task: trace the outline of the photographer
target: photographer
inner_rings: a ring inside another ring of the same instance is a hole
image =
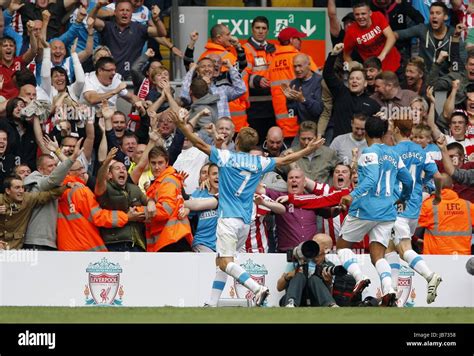
[[[319,254],[317,249],[307,254],[307,249],[315,244],[308,244],[311,240],[301,244],[293,250],[292,256],[293,262],[288,263],[286,271],[277,282],[277,291],[286,290],[286,294],[280,299],[280,306],[293,307],[306,306],[308,298],[310,302],[310,306],[321,306],[338,307],[331,293],[331,289],[333,278],[333,274],[325,267],[334,267],[333,263],[325,261],[326,252],[331,250],[332,246],[332,241],[329,235],[323,234],[316,234],[312,239],[319,247]],[[297,249],[303,250],[302,254],[307,257],[301,256]],[[308,256],[314,256],[309,259]]]

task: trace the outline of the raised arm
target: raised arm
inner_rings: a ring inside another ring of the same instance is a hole
[[[452,176],[455,171],[455,168],[451,159],[448,152],[446,144],[446,139],[443,135],[442,137],[438,138],[436,142],[442,154],[442,160],[445,172],[449,175]]]
[[[88,18],[87,21],[87,31],[88,35],[86,43],[84,50],[78,53],[78,56],[81,63],[85,62],[92,54],[93,53],[94,39],[94,19],[92,18]]]
[[[101,138],[99,146],[97,152],[97,159],[99,163],[101,163],[106,159],[107,155],[108,146],[106,132],[105,125],[105,121],[103,117],[102,117],[98,119],[98,124],[102,133],[101,134]]]
[[[75,82],[71,86],[71,90],[76,97],[79,98],[82,92],[85,82],[85,73],[80,61],[79,56],[76,52],[77,42],[77,38],[71,47],[71,57],[73,62],[75,78]]]
[[[165,95],[171,109],[175,112],[179,112],[180,107],[174,98],[171,89],[169,81],[164,80],[166,81],[159,82],[158,84],[162,89]]]
[[[45,91],[48,96],[51,96],[52,85],[51,82],[51,69],[52,65],[51,58],[51,50],[46,41],[45,43],[46,47],[44,47],[43,52],[43,56],[41,68],[41,85],[40,83],[41,88]]]
[[[156,26],[148,26],[147,32],[150,37],[164,37],[167,35],[165,26],[159,16],[161,11],[159,7],[157,5],[153,5],[151,9],[152,13],[152,18],[153,24]]]
[[[33,28],[34,24],[33,21],[28,21],[27,25],[28,33],[30,40],[30,46],[27,51],[23,54],[22,58],[25,64],[26,65],[30,63],[33,60],[37,53],[38,48],[37,45],[37,39],[35,35],[33,33]]]
[[[112,161],[115,157],[116,154],[118,150],[115,146],[109,152],[106,157],[98,171],[97,175],[96,184],[94,190],[94,192],[97,197],[102,195],[105,193],[107,186],[107,175],[109,170],[109,166]]]
[[[433,93],[433,87],[428,87],[426,93],[426,95],[430,103],[430,104],[427,121],[428,127],[429,125],[432,130],[432,135],[435,141],[436,140],[442,135],[442,134],[435,122],[435,99]]]
[[[156,146],[164,146],[163,140],[159,134],[156,125],[152,124],[149,128],[149,141],[139,161],[132,172],[131,171],[130,177],[134,184],[138,184],[141,176],[143,172],[148,165],[148,155],[152,148]]]
[[[175,111],[171,110],[170,115],[176,125],[190,142],[197,148],[208,155],[210,155],[211,151],[211,146],[203,141],[200,137],[194,134],[187,126],[184,117],[180,117]]]
[[[344,47],[344,43],[336,44],[328,56],[323,70],[323,78],[333,97],[334,98],[338,98],[340,94],[347,89],[342,80],[338,79],[335,73],[334,66],[338,55],[343,51]]]
[[[301,158],[308,155],[320,147],[325,143],[325,139],[323,138],[317,139],[319,138],[313,138],[313,139],[308,145],[308,146],[301,150],[296,152],[291,153],[283,157],[282,156],[274,158],[277,166],[283,166],[295,162]]]
[[[148,48],[146,52],[136,59],[132,65],[131,70],[131,74],[133,85],[138,90],[139,87],[142,83],[145,78],[145,77],[142,72],[143,69],[146,64],[151,57],[152,59],[155,55],[154,49]]]
[[[339,35],[341,30],[341,26],[338,18],[337,15],[336,1],[334,0],[328,0],[327,6],[327,10],[329,19],[330,29],[330,34],[334,37],[340,36]]]
[[[99,32],[103,30],[105,26],[105,22],[102,20],[97,18],[98,13],[102,8],[108,4],[108,0],[98,0],[95,6],[90,13],[89,16],[90,17],[94,19],[94,25],[95,29]]]
[[[458,92],[460,84],[460,80],[457,79],[452,81],[452,89],[447,98],[443,106],[442,116],[443,120],[447,122],[453,112],[455,108],[455,102],[456,96]]]
[[[84,155],[86,158],[89,163],[91,160],[94,143],[95,136],[94,123],[94,117],[91,117],[87,119],[86,128],[86,138],[85,138],[83,147],[84,149]]]

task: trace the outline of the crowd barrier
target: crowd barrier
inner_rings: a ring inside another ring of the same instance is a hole
[[[196,253],[127,253],[43,252],[23,250],[19,251],[0,251],[0,306],[108,306],[155,307],[162,306],[193,307],[202,306],[207,300],[215,273],[214,254]],[[474,307],[474,277],[466,272],[466,262],[470,256],[456,256],[423,256],[429,266],[443,277],[436,302],[428,306],[439,307]],[[276,284],[286,267],[286,254],[241,254],[238,259],[238,263],[248,270],[252,278],[268,286],[271,292],[266,305],[270,307],[278,306],[278,301],[283,294],[276,291]],[[403,263],[399,280],[399,306],[411,307],[426,306],[426,281]],[[242,290],[229,278],[222,297],[222,305],[242,305],[246,298],[251,299],[251,293]],[[373,281],[363,296],[377,296],[380,282],[368,255],[358,255],[363,272]]]

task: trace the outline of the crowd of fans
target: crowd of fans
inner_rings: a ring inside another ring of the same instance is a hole
[[[474,51],[472,6],[460,0],[430,2],[394,0],[355,1],[353,11],[342,19],[337,18],[335,0],[328,0],[328,14],[333,48],[321,69],[300,49],[306,35],[291,26],[280,31],[277,44],[266,41],[271,26],[263,8],[252,22],[252,37],[239,42],[222,23],[213,27],[203,53],[194,53],[200,34],[192,32],[186,49],[177,49],[168,38],[161,7],[144,5],[144,0],[120,0],[110,4],[108,0],[38,0],[34,2],[2,1],[0,61],[0,239],[2,248],[77,251],[215,252],[216,244],[217,207],[220,185],[217,165],[208,163],[208,156],[192,145],[175,124],[181,120],[205,142],[224,150],[235,150],[234,136],[247,125],[259,132],[259,146],[246,148],[252,154],[277,158],[306,148],[313,138],[325,138],[326,144],[297,162],[266,173],[255,195],[250,232],[242,251],[258,253],[284,252],[324,231],[336,244],[345,214],[325,203],[312,209],[276,200],[283,195],[312,193],[322,197],[357,186],[357,162],[361,151],[366,147],[365,126],[367,118],[376,114],[386,120],[405,118],[412,121],[410,139],[421,146],[454,181],[443,180],[444,199],[460,198],[473,203],[474,174],[469,170],[474,162]],[[414,239],[414,249],[430,254],[471,253],[471,239],[450,243],[442,242],[428,222],[434,212],[422,206],[422,223]],[[162,63],[158,45],[169,47],[171,55],[182,57],[187,71],[179,92],[170,85],[170,71]],[[436,92],[448,91],[442,112],[436,112]],[[118,97],[132,103],[132,113],[117,111]],[[428,201],[435,187],[433,181],[426,181],[422,197]],[[368,251],[368,239],[353,247],[359,254]],[[394,146],[393,124],[383,142]],[[134,90],[128,90],[126,81],[132,81]],[[468,202],[462,209],[473,210]]]

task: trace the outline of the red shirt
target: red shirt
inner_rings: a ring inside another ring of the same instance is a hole
[[[362,28],[355,22],[348,27],[344,39],[344,52],[348,54],[352,53],[353,49],[356,49],[364,61],[368,58],[373,56],[377,57],[382,51],[386,42],[386,38],[383,32],[389,25],[384,15],[379,12],[372,12],[371,19],[372,24],[366,28]],[[400,66],[401,57],[395,45],[386,56],[386,57],[382,63],[382,69],[395,72]]]
[[[24,66],[24,62],[22,57],[15,57],[13,61],[11,66],[7,66],[2,62],[0,62],[0,75],[2,75],[4,79],[3,87],[0,91],[0,95],[5,97],[6,99],[10,99],[16,97],[19,93],[19,89],[15,85],[12,79],[14,72],[21,70]]]

